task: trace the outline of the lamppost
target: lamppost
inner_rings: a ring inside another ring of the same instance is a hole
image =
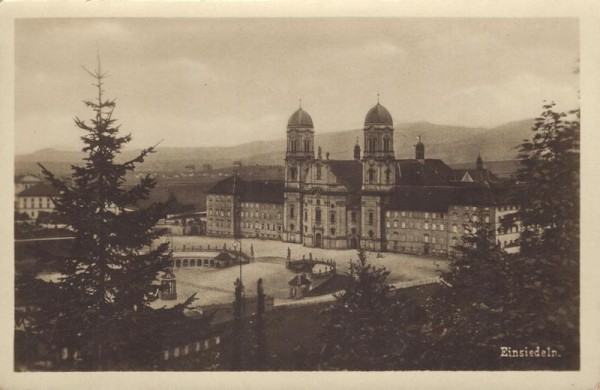
[[[242,281],[242,268],[241,249],[241,241],[237,239],[231,244],[233,245],[235,254],[238,258],[240,270],[240,276],[239,278],[241,283]],[[239,253],[238,250],[238,246],[239,248]]]

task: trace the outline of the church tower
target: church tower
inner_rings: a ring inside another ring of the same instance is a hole
[[[380,191],[387,191],[392,189],[395,184],[395,159],[393,147],[393,121],[391,116],[387,109],[378,102],[374,107],[370,109],[366,116],[364,124],[364,150],[362,158],[363,164],[363,190]]]
[[[302,192],[311,163],[314,161],[314,129],[312,120],[309,114],[300,107],[300,108],[292,114],[288,121],[287,128],[287,144],[285,160],[285,183],[283,240],[289,242],[302,242],[302,219],[301,221],[303,203]]]
[[[392,117],[386,108],[378,103],[368,111],[364,123],[364,149],[362,158],[363,172],[361,210],[361,246],[369,250],[386,250],[385,245],[384,203],[383,201],[388,192],[394,188],[397,168],[393,148],[393,134],[394,130]]]

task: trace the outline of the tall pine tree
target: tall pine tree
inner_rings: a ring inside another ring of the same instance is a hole
[[[60,278],[51,297],[41,297],[40,309],[47,314],[45,324],[38,324],[41,331],[45,330],[54,345],[67,345],[79,352],[84,366],[90,369],[135,369],[145,353],[141,350],[148,340],[140,340],[141,335],[152,336],[143,330],[147,319],[152,316],[151,302],[156,299],[159,286],[157,276],[169,266],[168,243],[151,249],[158,234],[152,230],[161,213],[161,207],[157,205],[144,209],[129,210],[125,207],[135,207],[139,201],[147,199],[156,182],[149,176],[144,177],[133,187],[124,187],[126,174],[132,171],[154,151],[153,147],[145,149],[131,161],[118,162],[118,156],[132,135],[120,135],[120,127],[113,116],[116,101],[104,97],[104,80],[108,75],[103,73],[98,60],[98,69],[92,72],[85,70],[94,78],[97,97],[83,102],[95,113],[89,121],[74,118],[76,126],[83,131],[83,151],[86,155],[82,166],[72,166],[72,178],[68,181],[62,180],[42,166],[44,175],[60,192],[60,197],[55,199],[56,211],[68,224],[73,231],[74,239],[69,257],[59,265]]]

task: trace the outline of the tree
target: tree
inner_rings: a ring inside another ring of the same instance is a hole
[[[519,180],[524,183],[525,191],[517,191],[511,202],[521,205],[518,212],[502,221],[504,225],[513,225],[517,219],[525,227],[520,237],[521,254],[507,255],[494,243],[491,227],[481,223],[481,218],[468,224],[474,229],[464,236],[450,270],[441,276],[448,286],[433,296],[427,307],[430,321],[423,331],[429,345],[424,347],[423,368],[448,369],[522,369],[577,368],[579,359],[579,121],[579,109],[570,113],[572,118],[567,121],[568,114],[553,112],[553,103],[544,106],[544,110],[533,127],[533,140],[525,140],[521,146]],[[501,346],[532,350],[548,347],[558,350],[559,359],[501,359]],[[461,358],[455,358],[459,349]]]
[[[426,306],[428,321],[422,330],[424,338],[422,368],[431,369],[472,369],[492,368],[497,363],[499,344],[508,330],[505,325],[503,316],[508,310],[507,306],[510,302],[510,279],[511,275],[509,257],[495,242],[493,226],[485,221],[485,214],[480,208],[477,214],[464,223],[466,233],[459,244],[453,248],[450,268],[441,274],[444,287],[437,291],[429,300]],[[460,350],[460,358],[456,357]]]
[[[325,313],[322,338],[323,342],[320,365],[321,369],[377,370],[394,369],[407,367],[409,363],[405,358],[413,343],[412,332],[415,328],[417,313],[415,305],[403,297],[398,297],[385,281],[390,272],[383,268],[378,268],[368,263],[364,249],[359,249],[357,262],[351,263],[349,285],[345,291],[335,295],[336,300]]]
[[[117,163],[118,154],[131,139],[131,134],[122,136],[113,114],[116,106],[115,101],[104,97],[104,80],[108,75],[102,72],[99,61],[97,71],[86,71],[94,78],[97,95],[95,99],[84,101],[85,105],[93,110],[95,116],[88,122],[75,117],[75,125],[83,131],[83,151],[86,155],[82,166],[72,166],[72,176],[69,183],[62,180],[42,166],[43,174],[60,193],[60,197],[53,199],[58,214],[72,228],[74,238],[69,257],[59,264],[60,280],[48,287],[53,292],[39,297],[38,305],[45,319],[38,321],[36,330],[45,335],[58,347],[67,346],[79,352],[83,365],[89,369],[125,369],[140,366],[140,359],[146,359],[144,345],[151,349],[152,335],[148,333],[145,320],[154,316],[150,303],[157,298],[158,285],[157,276],[169,266],[168,244],[163,244],[151,250],[151,244],[159,234],[152,229],[164,210],[158,205],[127,212],[124,208],[146,199],[157,183],[148,175],[132,188],[123,188],[125,176],[154,151],[154,147],[144,149],[135,159]]]
[[[527,189],[521,201],[523,206],[516,216],[522,223],[525,228],[521,242],[523,253],[536,253],[558,254],[570,257],[579,257],[579,240],[580,156],[579,150],[580,134],[580,109],[565,113],[553,111],[554,103],[544,104],[542,114],[538,117],[532,129],[534,134],[531,140],[525,140],[521,147],[519,156],[521,167],[518,173],[518,179],[528,184]]]

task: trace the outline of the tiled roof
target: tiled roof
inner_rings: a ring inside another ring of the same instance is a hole
[[[30,196],[36,196],[41,197],[46,196],[53,197],[61,195],[56,188],[49,184],[41,183],[24,190],[17,195],[21,197]]]
[[[438,159],[427,159],[422,163],[414,159],[408,159],[406,160],[396,160],[397,172],[396,183],[401,186],[420,186],[443,185],[447,185],[449,181],[454,179],[454,175],[452,169],[442,161]]]
[[[15,183],[38,183],[42,181],[41,179],[34,175],[30,174],[22,174],[20,175],[16,175],[15,178]]]
[[[473,181],[480,182],[490,182],[499,180],[497,176],[496,176],[487,169],[454,169],[454,180],[458,181],[462,180],[467,172]]]
[[[228,194],[230,195],[234,193],[238,194],[242,193],[245,181],[240,178],[239,175],[233,175],[218,182],[206,193],[213,194],[222,194],[220,195]]]
[[[328,160],[324,161],[330,166],[332,172],[343,186],[344,185],[350,192],[356,192],[360,190],[362,185],[362,170],[363,164],[358,160]]]
[[[514,204],[518,203],[518,192],[522,190],[520,187],[501,187],[495,188],[484,185],[464,185],[460,186],[414,186],[400,187],[387,197],[386,209],[397,210],[434,211],[447,211],[449,206],[455,205],[491,206],[510,203]]]
[[[252,181],[246,183],[241,198],[242,201],[251,202],[263,203],[284,204],[284,181]]]
[[[284,183],[281,181],[245,181],[238,176],[234,175],[216,183],[207,193],[211,194],[228,195],[234,194],[240,195],[241,201],[263,203],[284,204]]]
[[[226,252],[220,252],[215,258],[215,260],[233,260],[234,258],[232,255]]]

